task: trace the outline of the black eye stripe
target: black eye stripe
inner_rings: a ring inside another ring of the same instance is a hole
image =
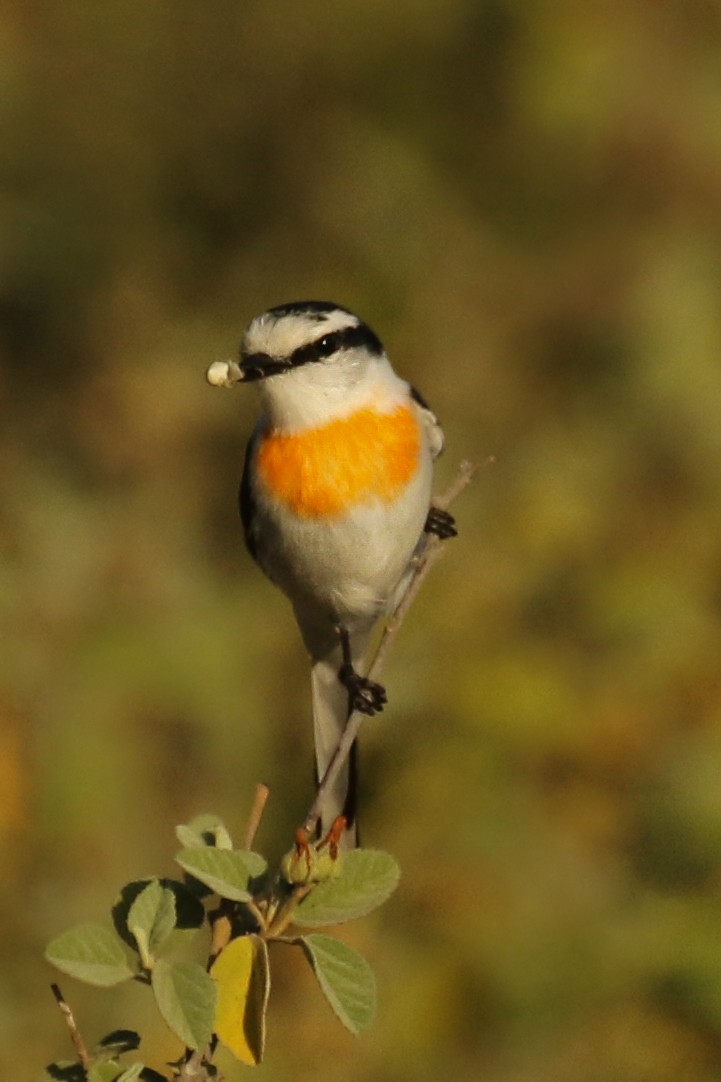
[[[376,335],[367,324],[360,324],[344,328],[324,335],[315,341],[296,349],[288,359],[289,366],[296,367],[304,364],[322,360],[341,350],[362,346],[372,353],[378,355],[383,354],[383,347]]]
[[[241,365],[243,369],[245,381],[254,381],[287,370],[288,364],[284,361],[271,357],[265,353],[245,354],[241,353]]]
[[[241,363],[246,381],[258,380],[308,363],[319,362],[342,350],[360,347],[364,347],[372,354],[380,356],[383,352],[382,344],[370,327],[366,323],[362,323],[325,334],[314,341],[298,348],[287,358],[273,357],[265,353],[241,354]]]

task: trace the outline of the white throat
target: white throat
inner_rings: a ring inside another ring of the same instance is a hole
[[[394,373],[386,357],[374,358],[371,363],[366,354],[362,354],[354,364],[353,351],[348,351],[340,365],[313,363],[265,379],[257,385],[265,418],[272,428],[289,433],[320,427],[331,422],[351,415],[361,409],[371,407],[382,412],[390,412],[408,398],[408,385]]]

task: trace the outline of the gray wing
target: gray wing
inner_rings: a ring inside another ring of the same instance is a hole
[[[445,443],[444,433],[437,417],[419,391],[415,387],[410,386],[411,396],[417,406],[427,434],[432,457],[436,458],[442,453]]]
[[[246,447],[243,469],[239,491],[239,508],[246,546],[251,556],[258,562],[256,532],[255,534],[256,514],[256,505],[251,478],[251,465],[258,436],[254,433],[249,440]]]

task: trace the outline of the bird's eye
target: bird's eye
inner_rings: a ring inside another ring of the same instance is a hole
[[[337,345],[336,336],[333,334],[327,334],[314,343],[314,351],[319,358],[327,358],[337,351]]]

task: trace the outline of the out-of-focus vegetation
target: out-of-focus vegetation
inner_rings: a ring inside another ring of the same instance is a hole
[[[288,974],[271,1011],[266,1074],[272,1079],[539,1082],[706,1082],[721,1075],[721,16],[715,1],[603,3],[502,0],[307,0],[130,0],[7,2],[0,23],[0,335],[3,423],[0,435],[0,829],[3,1075],[28,1079],[63,1052],[66,1034],[49,992],[42,946],[67,925],[102,916],[120,883],[162,871],[174,824],[212,807],[240,833],[258,778],[274,790],[258,844],[281,853],[310,798],[307,664],[288,608],[242,553],[234,503],[253,395],[213,392],[202,380],[206,364],[233,352],[245,322],[271,304],[315,295],[349,304],[377,328],[397,365],[435,405],[449,434],[441,484],[461,457],[498,458],[458,503],[461,531],[404,629],[388,674],[389,710],[366,726],[363,752],[365,841],[394,852],[405,872],[395,899],[352,934],[380,975],[380,1022],[359,1040],[338,1028],[300,967]],[[88,1042],[114,1026],[142,1028],[142,989],[101,996],[64,985]],[[158,1029],[155,1066],[178,1048]]]

